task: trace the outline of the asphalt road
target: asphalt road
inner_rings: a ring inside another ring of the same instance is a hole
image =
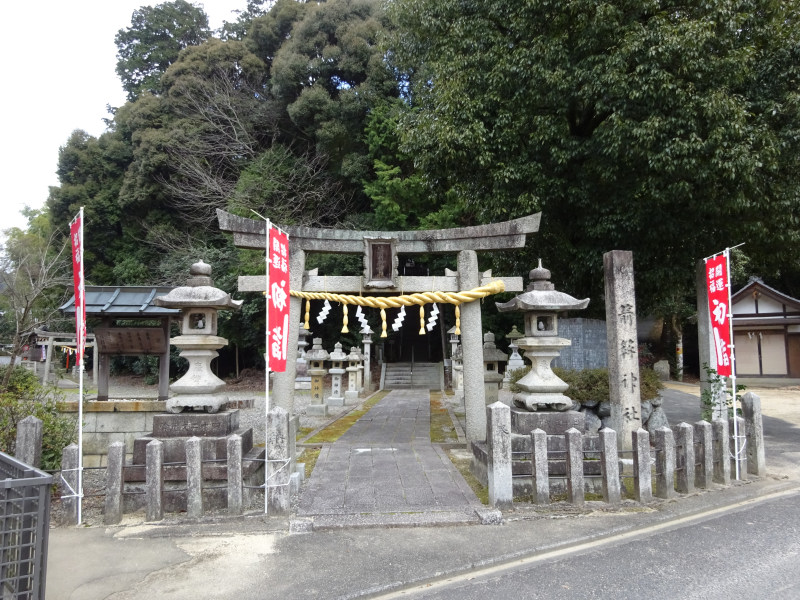
[[[415,589],[392,593],[381,598],[419,598],[449,600],[504,598],[548,599],[603,598],[618,600],[653,597],[691,599],[768,598],[776,600],[800,598],[800,574],[797,567],[800,550],[800,493],[795,492],[761,500],[665,529],[646,530],[584,545],[566,552],[561,551],[472,572],[462,576],[429,583]]]

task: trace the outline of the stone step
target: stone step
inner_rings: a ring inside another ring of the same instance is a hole
[[[144,465],[146,460],[146,450],[147,444],[155,439],[159,439],[164,445],[164,463],[186,463],[185,442],[192,436],[172,437],[159,437],[151,434],[134,440],[132,465]],[[201,455],[203,460],[219,460],[227,458],[227,436],[200,437],[201,443]],[[253,446],[253,432],[252,427],[244,430],[241,429],[235,432],[242,437],[242,451],[245,455]]]

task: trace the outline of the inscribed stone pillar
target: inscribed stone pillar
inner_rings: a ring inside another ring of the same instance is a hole
[[[290,352],[286,364],[286,371],[274,374],[273,385],[273,406],[279,406],[288,412],[291,416],[294,412],[294,389],[296,374],[296,353]],[[290,286],[292,290],[302,290],[302,283],[305,266],[305,252],[294,244],[290,237],[289,252]],[[300,322],[304,320],[302,310],[302,299],[290,295],[289,325],[288,340],[294,340],[298,338]]]
[[[483,369],[482,319],[479,301],[460,304],[463,376],[464,380],[464,395],[466,418],[466,437],[468,443],[486,441],[486,411]],[[465,250],[458,253],[458,265],[459,285],[461,290],[471,290],[481,285],[476,251]]]
[[[619,450],[632,450],[632,433],[642,427],[641,410],[636,311],[632,252],[616,250],[604,254],[605,291],[608,349],[608,364],[611,410],[611,426],[618,434]]]

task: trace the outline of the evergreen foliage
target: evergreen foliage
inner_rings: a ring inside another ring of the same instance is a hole
[[[800,40],[796,3],[773,0],[712,0],[690,4],[647,0],[496,0],[413,0],[243,1],[243,10],[215,36],[201,7],[177,0],[134,11],[130,27],[117,32],[118,73],[130,101],[114,110],[107,132],[96,138],[76,130],[60,149],[58,180],[47,201],[45,233],[66,234],[66,224],[85,206],[87,284],[100,285],[183,283],[188,265],[201,258],[214,265],[218,285],[234,291],[237,273],[259,273],[264,264],[217,231],[215,212],[218,207],[249,217],[255,211],[285,224],[340,225],[377,230],[465,226],[542,212],[542,227],[524,251],[481,258],[482,268],[525,275],[541,256],[560,290],[593,299],[590,310],[602,315],[602,253],[617,248],[634,251],[638,309],[664,317],[675,335],[691,317],[695,260],[743,241],[748,275],[757,274],[790,295],[800,296],[800,163],[800,116],[797,89]],[[220,333],[255,353],[259,310],[223,319]]]

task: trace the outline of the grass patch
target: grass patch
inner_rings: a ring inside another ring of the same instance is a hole
[[[309,479],[319,456],[321,448],[305,448],[298,460],[299,462],[303,462],[305,466],[305,479]]]
[[[297,431],[296,436],[296,440],[300,440],[311,433],[315,429],[311,427],[300,427]]]
[[[451,451],[445,451],[451,461],[461,474],[466,482],[473,491],[481,503],[485,505],[489,505],[488,487],[482,485],[480,481],[474,476],[470,470],[470,458],[466,457],[460,457]]]
[[[449,414],[442,402],[442,395],[441,391],[431,391],[430,396],[430,438],[432,443],[445,443],[458,441],[458,436]]]
[[[388,394],[388,391],[382,391],[375,394],[357,409],[350,412],[323,429],[305,443],[332,443],[338,440],[358,419],[366,414],[372,406],[376,404]]]

